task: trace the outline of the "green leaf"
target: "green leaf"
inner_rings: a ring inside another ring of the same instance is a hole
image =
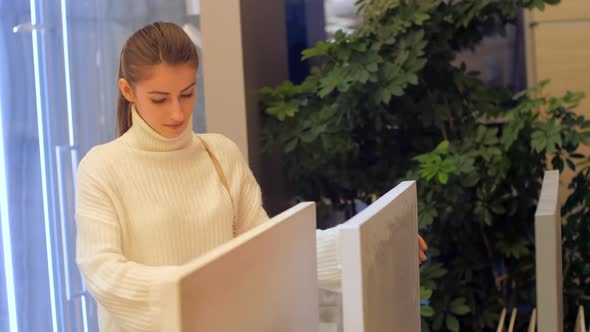
[[[419,25],[422,25],[424,21],[428,20],[431,17],[427,14],[425,13],[421,13],[419,12],[414,15],[414,22]]]
[[[570,157],[576,159],[583,159],[585,156],[583,154],[577,153],[573,153],[575,154],[571,154]]]
[[[566,159],[566,162],[569,168],[573,171],[577,170],[576,169],[576,167],[572,160],[568,159]]]
[[[299,139],[295,138],[291,140],[290,140],[284,148],[284,152],[287,153],[289,153],[293,151],[297,145]]]
[[[440,171],[448,175],[456,171],[458,169],[457,168],[453,159],[446,159],[442,161],[439,167]]]
[[[525,96],[534,95],[541,91],[545,89],[546,87],[550,82],[550,80],[544,80],[535,86],[526,90],[522,91],[518,93],[514,96],[514,100],[517,100]]]
[[[461,183],[464,187],[471,188],[475,186],[479,183],[480,178],[478,174],[476,173],[469,173],[471,174],[467,174],[467,176],[462,176],[461,179]]]
[[[419,202],[419,229],[421,230],[429,226],[434,222],[434,218],[438,215],[434,207],[430,205],[425,205],[421,202]]]
[[[458,332],[460,331],[460,327],[459,322],[456,317],[450,314],[447,314],[446,317],[446,326],[450,332]]]
[[[437,176],[438,181],[442,184],[446,184],[447,183],[449,178],[448,174],[440,172]]]
[[[451,312],[459,316],[460,316],[464,315],[470,312],[471,310],[465,303],[465,298],[456,298],[450,303],[449,308]]]
[[[321,129],[322,128],[316,127],[312,127],[305,131],[301,134],[299,136],[300,140],[304,143],[310,143],[317,139],[320,133]]]
[[[328,55],[327,54],[331,46],[331,44],[323,41],[320,41],[316,43],[316,44],[313,48],[304,50],[302,53],[302,57],[301,60],[304,61],[310,58],[315,57]]]
[[[448,152],[449,146],[450,145],[449,141],[445,140],[438,144],[434,151],[437,153],[441,154],[445,154]]]
[[[377,72],[379,67],[377,63],[374,62],[370,63],[370,64],[366,66],[366,70],[370,72]]]
[[[530,250],[528,247],[528,243],[526,240],[512,241],[501,240],[497,242],[496,246],[499,252],[503,253],[507,257],[512,257],[517,259],[525,255],[530,254]]]
[[[442,268],[435,268],[437,269],[433,269],[430,275],[432,278],[437,279],[443,276],[447,273],[447,270]]]
[[[421,286],[420,289],[420,299],[421,301],[425,301],[429,299],[432,295],[432,289],[424,288],[426,287]]]
[[[506,211],[506,209],[499,203],[495,203],[490,205],[490,209],[494,214],[499,215],[503,215]]]
[[[296,104],[290,103],[289,104],[285,103],[279,103],[274,106],[267,108],[266,111],[267,114],[275,117],[280,121],[284,121],[285,119],[289,117],[293,117],[295,114],[299,112],[299,109]]]
[[[454,164],[458,173],[461,174],[465,174],[470,175],[474,173],[476,171],[475,166],[475,159],[469,156],[461,155],[457,156],[455,156],[454,160]]]
[[[420,313],[422,317],[430,317],[434,316],[435,311],[434,310],[431,306],[427,306],[424,305],[420,306]]]
[[[555,156],[552,160],[552,164],[554,168],[560,171],[560,173],[563,172],[564,167],[564,163],[562,159],[558,156]]]
[[[539,123],[531,135],[531,144],[533,148],[536,152],[540,152],[545,151],[546,154],[552,154],[558,144],[559,145],[561,142],[561,126],[555,123],[556,122],[552,119],[545,123]]]

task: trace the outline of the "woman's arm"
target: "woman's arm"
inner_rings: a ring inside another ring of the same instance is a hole
[[[92,174],[82,162],[78,174],[77,206],[76,210],[77,232],[77,262],[83,275],[88,290],[103,307],[108,311],[111,316],[124,330],[143,331],[155,331],[159,330],[160,309],[159,305],[160,299],[159,289],[162,281],[178,272],[179,267],[171,266],[153,267],[140,264],[130,261],[122,254],[121,235],[121,230],[117,215],[111,199],[101,184]]]
[[[340,291],[341,287],[341,271],[340,248],[339,250],[340,242],[339,227],[338,226],[323,230],[316,230],[317,263],[319,288],[335,291]]]
[[[239,151],[240,150],[236,150],[239,155],[238,165],[241,178],[237,208],[237,228],[238,234],[243,233],[268,220],[269,218],[262,204],[261,189],[248,165],[248,164]]]
[[[246,231],[268,220],[268,217],[262,205],[261,192],[259,185],[252,173],[246,161],[235,144],[231,143],[233,153],[236,157],[235,161],[241,175],[241,181],[238,200],[238,215],[237,222],[238,234]],[[340,262],[338,248],[339,239],[338,226],[330,229],[316,231],[317,264],[318,278],[320,287],[325,289],[336,290],[340,289]]]

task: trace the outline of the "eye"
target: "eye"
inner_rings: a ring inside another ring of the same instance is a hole
[[[181,97],[186,98],[190,98],[193,94],[192,92],[187,94],[182,94]]]
[[[165,102],[166,100],[166,98],[164,98],[162,99],[153,100],[155,99],[150,100],[153,102],[151,103],[157,104],[161,104]]]

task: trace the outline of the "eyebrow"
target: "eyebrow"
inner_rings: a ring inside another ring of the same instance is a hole
[[[159,91],[149,91],[148,94],[155,94],[168,95],[171,93]],[[188,86],[180,91],[181,93],[187,90],[197,84],[196,83],[195,81]]]

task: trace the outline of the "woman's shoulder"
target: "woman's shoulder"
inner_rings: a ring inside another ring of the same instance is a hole
[[[248,166],[247,162],[237,144],[229,138],[220,134],[199,134],[197,136],[203,139],[209,147],[213,154],[219,162],[223,169],[230,179],[235,175],[239,177]]]
[[[97,145],[91,148],[81,160],[79,166],[79,170],[89,171],[91,173],[98,173],[109,169],[111,165],[122,158],[125,158],[125,152],[123,144],[118,139],[112,141],[104,144]]]
[[[240,150],[236,143],[229,138],[221,134],[213,133],[208,133],[204,134],[197,134],[197,136],[205,141],[211,148],[213,153],[218,154],[222,154],[230,156],[238,157],[242,156]]]

